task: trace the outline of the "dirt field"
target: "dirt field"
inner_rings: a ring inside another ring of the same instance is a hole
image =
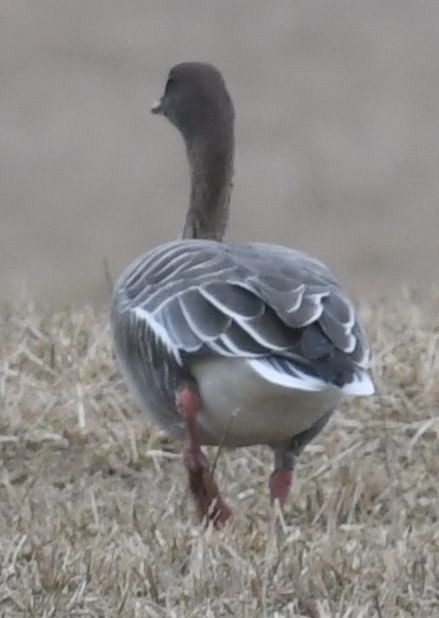
[[[439,472],[439,359],[437,345],[439,335],[438,294],[426,300],[406,295],[391,303],[362,309],[375,351],[375,372],[381,393],[377,397],[347,402],[321,436],[307,448],[297,467],[293,494],[277,531],[273,526],[274,513],[268,499],[267,480],[272,464],[269,451],[260,447],[221,453],[216,472],[220,487],[234,509],[234,521],[222,531],[205,531],[197,522],[186,489],[185,475],[177,446],[154,432],[135,408],[122,383],[111,356],[107,317],[90,310],[43,315],[31,306],[14,307],[2,317],[0,345],[0,461],[0,615],[6,617],[167,617],[188,618],[229,616],[283,618],[430,618],[439,615],[439,545],[437,483]]]
[[[137,254],[179,234],[188,193],[185,156],[178,135],[162,120],[148,114],[149,104],[161,93],[167,71],[173,63],[186,59],[206,59],[220,66],[227,79],[237,107],[238,153],[231,238],[275,241],[305,249],[328,262],[355,293],[398,290],[403,283],[422,285],[438,278],[439,164],[439,3],[432,0],[299,1],[283,0],[273,3],[254,1],[115,1],[3,0],[0,4],[0,299],[15,295],[24,280],[38,298],[59,303],[105,300],[106,292],[102,263],[106,257],[115,275]]]

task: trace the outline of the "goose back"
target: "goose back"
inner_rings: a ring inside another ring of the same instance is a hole
[[[151,406],[159,406],[168,424],[175,413],[172,396],[180,380],[191,379],[190,365],[202,358],[223,357],[246,359],[255,372],[266,380],[305,391],[319,391],[330,385],[351,394],[366,394],[374,388],[368,373],[369,353],[368,344],[350,302],[329,270],[318,261],[302,253],[279,246],[256,243],[242,244],[224,244],[206,240],[184,240],[165,244],[139,258],[123,275],[118,285],[113,310],[113,333],[130,383],[135,384],[141,399],[148,393]]]

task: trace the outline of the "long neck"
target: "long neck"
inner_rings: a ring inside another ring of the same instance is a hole
[[[187,214],[183,231],[183,238],[200,238],[221,241],[225,233],[229,217],[229,206],[232,188],[234,149],[233,125],[220,131],[212,131],[208,139],[202,138],[194,139],[186,143],[187,154],[190,167],[191,179],[190,205]]]

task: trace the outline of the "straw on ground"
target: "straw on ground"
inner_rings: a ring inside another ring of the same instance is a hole
[[[386,303],[361,310],[375,351],[374,366],[381,394],[373,399],[347,401],[327,428],[306,450],[298,465],[293,494],[280,527],[274,528],[265,484],[271,467],[270,453],[261,447],[221,453],[216,472],[220,485],[235,509],[233,522],[220,532],[201,528],[185,495],[185,480],[177,446],[151,428],[126,391],[113,360],[106,314],[87,309],[49,314],[27,302],[4,309],[1,320],[0,355],[0,615],[47,617],[194,617],[203,616],[350,618],[432,617],[439,614],[439,440],[439,293],[422,300],[407,293]]]

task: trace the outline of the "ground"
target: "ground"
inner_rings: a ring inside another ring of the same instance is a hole
[[[361,308],[374,350],[374,369],[380,391],[376,397],[346,401],[324,432],[306,450],[297,467],[293,493],[282,518],[269,504],[267,482],[272,463],[270,453],[262,447],[221,452],[216,471],[218,482],[234,511],[233,521],[222,530],[205,529],[198,523],[186,489],[186,481],[178,445],[156,432],[139,412],[121,380],[112,355],[107,316],[92,309],[58,312],[41,311],[28,301],[3,310],[0,346],[0,448],[1,456],[0,513],[0,616],[50,617],[151,617],[245,616],[332,618],[431,617],[439,613],[438,448],[439,361],[437,343],[439,338],[438,293],[422,300],[407,293],[389,302]]]

